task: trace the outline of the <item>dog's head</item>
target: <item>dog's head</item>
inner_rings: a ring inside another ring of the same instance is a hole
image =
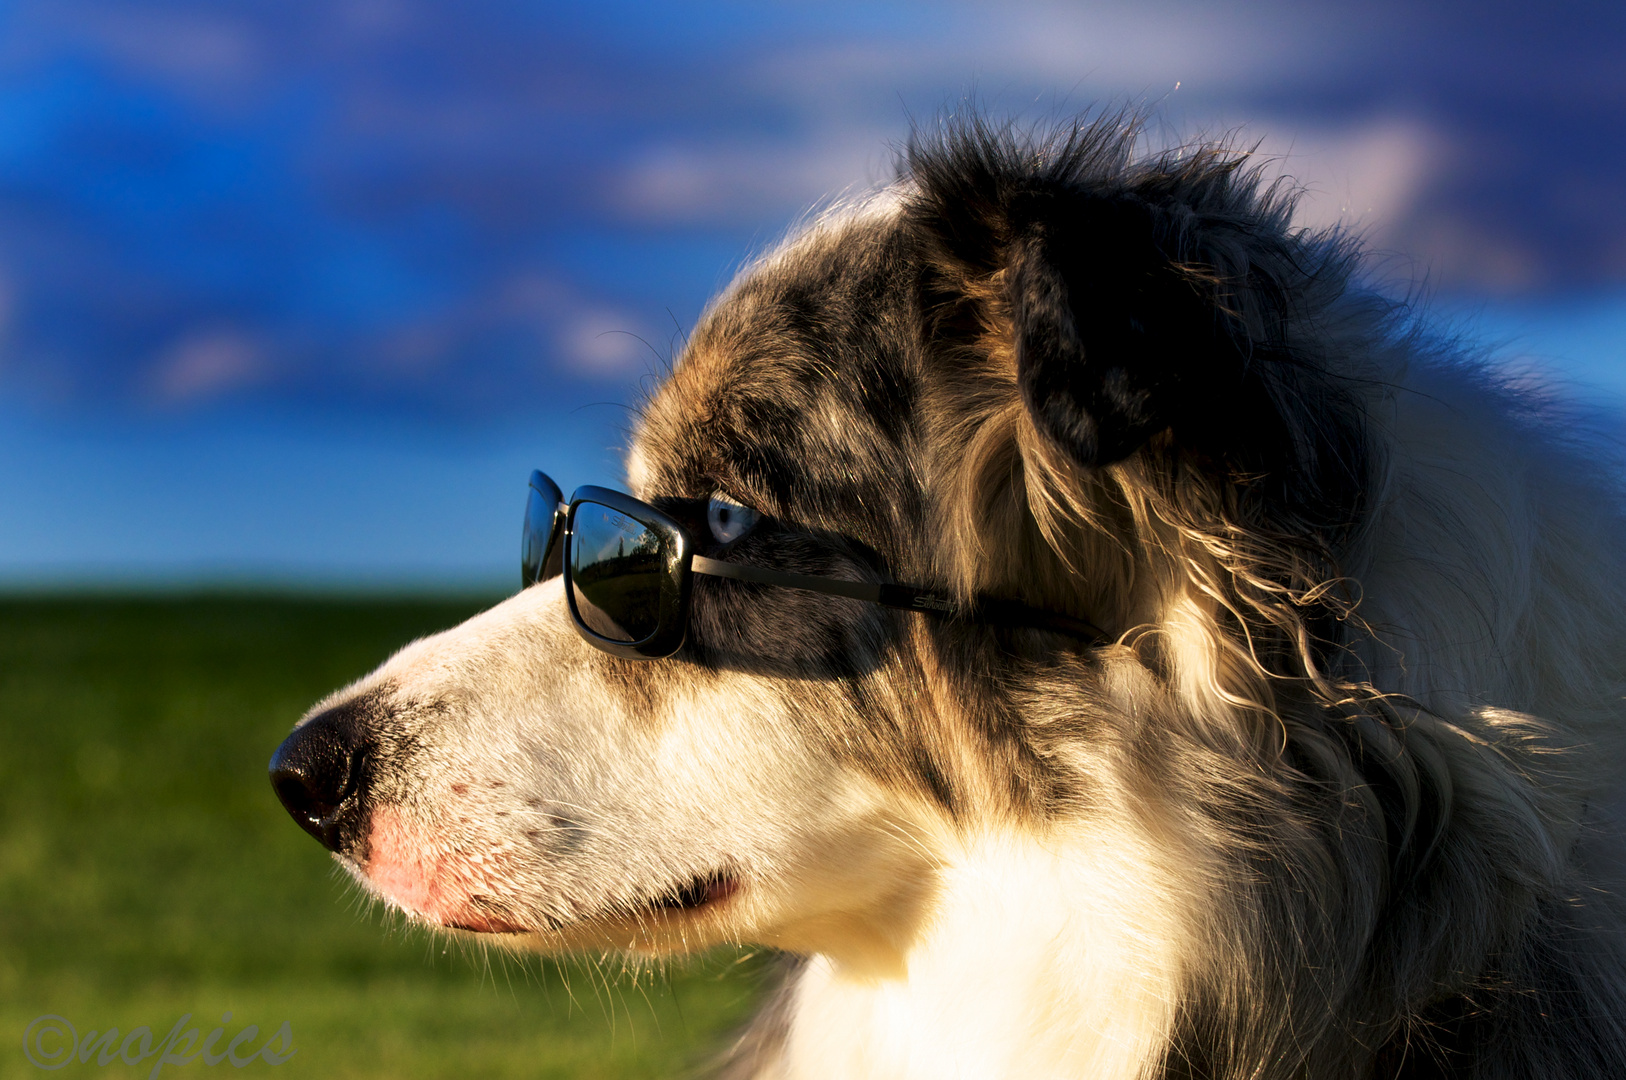
[[[1289,232],[1288,210],[1225,152],[1203,151],[1135,163],[1124,128],[1107,122],[1038,141],[970,125],[911,146],[901,180],[880,197],[827,214],[747,270],[708,311],[672,372],[645,407],[627,461],[632,494],[674,510],[723,494],[761,515],[728,557],[801,573],[932,586],[965,598],[998,596],[1087,619],[1109,631],[1110,644],[879,608],[852,600],[712,578],[696,579],[687,642],[674,657],[649,663],[600,653],[574,631],[559,579],[535,586],[459,627],[412,645],[311,712],[273,761],[284,801],[368,889],[427,923],[530,938],[545,948],[606,947],[659,952],[742,939],[880,964],[903,951],[931,910],[953,847],[969,834],[1084,819],[1124,800],[1106,797],[1151,727],[1242,754],[1276,752],[1283,694],[1313,694],[1338,661],[1340,596],[1324,586],[1358,527],[1371,464],[1353,355],[1373,352],[1344,294],[1348,266],[1338,244]],[[704,515],[690,529],[708,554]]]

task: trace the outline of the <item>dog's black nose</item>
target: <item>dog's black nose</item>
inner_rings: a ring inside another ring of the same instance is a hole
[[[270,779],[277,796],[296,822],[331,851],[354,849],[365,814],[366,775],[369,739],[364,714],[370,710],[353,701],[325,711],[297,728],[278,748],[270,761]]]

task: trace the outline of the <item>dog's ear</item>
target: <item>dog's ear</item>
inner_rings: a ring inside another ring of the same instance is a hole
[[[907,226],[923,258],[922,308],[928,348],[995,360],[988,377],[1014,381],[1032,430],[1086,471],[1123,461],[1161,434],[1220,482],[1241,481],[1284,529],[1338,530],[1352,520],[1365,482],[1360,413],[1346,387],[1302,340],[1324,341],[1327,332],[1296,333],[1292,327],[1321,327],[1348,280],[1347,250],[1336,243],[1307,242],[1289,228],[1290,205],[1260,192],[1234,159],[1215,153],[1134,170],[1127,165],[1128,143],[1089,132],[1042,154],[974,130],[940,146],[912,145],[907,175],[915,188],[905,204]]]
[[[927,175],[910,213],[935,273],[928,300],[934,335],[955,336],[953,309],[970,300],[983,308],[968,322],[1008,337],[1020,393],[1034,426],[1079,464],[1090,468],[1122,461],[1158,433],[1171,428],[1191,441],[1203,441],[1204,416],[1224,412],[1233,431],[1245,403],[1246,358],[1210,272],[1182,257],[1185,220],[1178,208],[1161,207],[1133,193],[1093,193],[1031,177],[1013,185],[993,175],[943,175]]]
[[[1038,191],[1013,197],[1007,212],[1009,235],[1004,254],[1004,300],[1009,316],[1019,390],[1034,426],[1083,466],[1102,466],[1125,459],[1164,428],[1188,428],[1197,409],[1223,406],[1240,377],[1240,356],[1218,326],[1219,314],[1200,281],[1183,272],[1162,243],[1168,231],[1156,209],[1131,196],[1056,195]]]

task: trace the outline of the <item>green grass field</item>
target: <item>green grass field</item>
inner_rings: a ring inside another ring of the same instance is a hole
[[[24,1055],[24,1033],[37,1016],[56,1013],[78,1031],[150,1027],[159,1043],[184,1012],[203,1030],[228,1029],[216,1050],[248,1023],[268,1034],[287,1021],[298,1053],[280,1066],[256,1061],[235,1077],[632,1077],[681,1075],[703,1060],[748,1010],[762,970],[749,956],[716,955],[634,979],[614,962],[562,964],[489,955],[366,912],[320,847],[285,816],[265,779],[269,754],[305,708],[325,693],[366,672],[402,643],[463,619],[482,604],[220,597],[188,599],[35,599],[0,601],[0,1056],[0,1078],[46,1076]],[[157,1059],[137,1065],[70,1062],[52,1076],[147,1077]],[[161,1076],[221,1075],[200,1060],[162,1069]]]

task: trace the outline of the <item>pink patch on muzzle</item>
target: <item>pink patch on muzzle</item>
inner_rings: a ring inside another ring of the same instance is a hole
[[[428,837],[395,809],[384,805],[372,810],[367,859],[364,868],[367,877],[383,896],[411,915],[449,927],[492,933],[515,933],[526,929],[480,910],[471,901],[476,896],[488,897],[500,894],[489,870],[453,853],[438,852]]]

